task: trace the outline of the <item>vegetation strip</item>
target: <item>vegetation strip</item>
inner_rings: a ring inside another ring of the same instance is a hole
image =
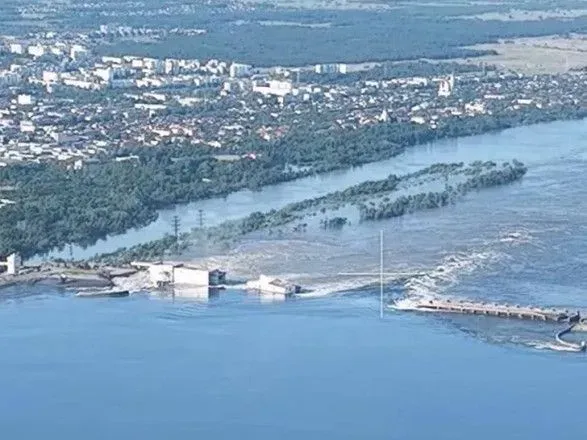
[[[505,163],[499,168],[495,162],[475,162],[467,166],[462,163],[435,164],[419,171],[401,176],[391,175],[384,179],[376,181],[368,181],[327,195],[290,204],[281,209],[264,212],[255,212],[239,220],[228,221],[214,227],[193,230],[191,234],[183,234],[177,244],[174,237],[169,235],[161,239],[129,248],[124,248],[112,253],[100,255],[93,259],[94,262],[113,264],[127,263],[136,259],[158,259],[171,249],[187,250],[195,240],[222,242],[229,242],[245,235],[262,230],[270,230],[302,221],[306,216],[316,216],[318,211],[323,214],[330,209],[336,209],[343,205],[351,205],[357,207],[361,213],[362,220],[375,220],[396,217],[420,210],[438,208],[455,202],[469,192],[502,185],[521,179],[528,169],[520,162],[515,160],[511,163]],[[421,193],[414,196],[402,196],[391,202],[383,201],[377,208],[368,208],[364,201],[370,197],[390,194],[399,190],[401,186],[414,187],[432,177],[438,179],[458,175],[468,176],[466,180],[454,186],[447,185],[445,191],[438,193]],[[322,228],[333,229],[343,227],[348,221],[343,216],[321,221]]]

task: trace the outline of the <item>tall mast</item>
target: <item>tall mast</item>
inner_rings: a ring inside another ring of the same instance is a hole
[[[384,275],[383,268],[383,230],[380,230],[380,317],[382,320],[383,316],[383,298],[384,284],[383,273]]]

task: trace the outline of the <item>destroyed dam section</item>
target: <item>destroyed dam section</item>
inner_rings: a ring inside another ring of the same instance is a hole
[[[494,304],[470,302],[464,300],[454,301],[448,300],[430,300],[426,302],[417,303],[413,306],[415,310],[424,311],[451,313],[458,313],[522,319],[537,320],[557,322],[579,322],[581,318],[580,312],[572,313],[560,310],[529,307],[525,307],[518,305]]]
[[[571,351],[584,352],[586,348],[586,341],[572,342],[564,340],[563,337],[575,331],[585,331],[586,320],[582,317],[580,311],[573,312],[552,308],[531,307],[518,305],[499,304],[462,300],[440,299],[431,299],[419,301],[407,301],[398,306],[394,304],[390,305],[390,309],[408,311],[438,313],[463,314],[512,319],[543,321],[568,324],[561,330],[556,332],[554,336],[557,344]]]

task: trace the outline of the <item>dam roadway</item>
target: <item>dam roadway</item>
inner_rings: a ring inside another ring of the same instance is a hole
[[[569,351],[584,352],[587,345],[585,341],[577,342],[564,340],[563,337],[573,332],[587,330],[587,321],[583,320],[579,311],[571,313],[567,310],[539,308],[535,307],[526,307],[518,305],[499,304],[459,300],[424,300],[413,303],[408,306],[396,307],[397,309],[409,311],[417,311],[441,313],[453,313],[479,315],[527,320],[548,321],[556,323],[567,323],[571,324],[555,334],[555,339],[558,345]]]
[[[413,310],[435,312],[456,313],[482,315],[511,318],[558,322],[579,322],[581,318],[580,312],[571,313],[567,310],[550,309],[531,307],[527,307],[516,305],[486,303],[461,300],[461,301],[450,300],[432,300],[417,302],[410,308]]]

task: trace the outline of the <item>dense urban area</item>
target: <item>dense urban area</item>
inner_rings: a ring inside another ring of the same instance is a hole
[[[525,74],[496,68],[490,64],[441,60],[437,59],[481,54],[446,41],[441,54],[433,47],[406,57],[398,52],[382,58],[381,50],[369,59],[320,57],[316,50],[310,58],[293,56],[286,67],[266,63],[271,56],[253,64],[251,56],[228,58],[208,56],[211,49],[201,50],[202,56],[158,56],[161,45],[179,47],[168,41],[197,41],[214,34],[214,2],[205,5],[205,20],[197,21],[198,27],[184,25],[195,7],[172,2],[165,7],[149,8],[150,2],[123,3],[113,9],[101,3],[56,4],[28,2],[20,6],[7,6],[7,11],[23,20],[54,18],[76,10],[77,31],[63,31],[53,25],[0,37],[0,254],[18,252],[27,258],[71,243],[88,245],[100,238],[150,223],[157,217],[157,209],[228,193],[244,188],[258,189],[266,185],[391,157],[413,145],[444,138],[470,135],[544,121],[587,116],[587,74],[580,68],[560,74]],[[245,13],[258,20],[260,14],[295,14],[243,3],[222,4],[224,17],[221,23]],[[321,29],[314,12],[298,12],[309,26],[263,24],[264,31],[286,28]],[[585,22],[544,20],[543,29],[578,31]],[[513,36],[525,33],[511,24],[503,33]],[[331,21],[339,20],[345,11],[331,12]],[[150,25],[149,17],[162,21],[159,27]],[[462,42],[476,43],[479,36]],[[247,28],[247,21],[236,26]]]

